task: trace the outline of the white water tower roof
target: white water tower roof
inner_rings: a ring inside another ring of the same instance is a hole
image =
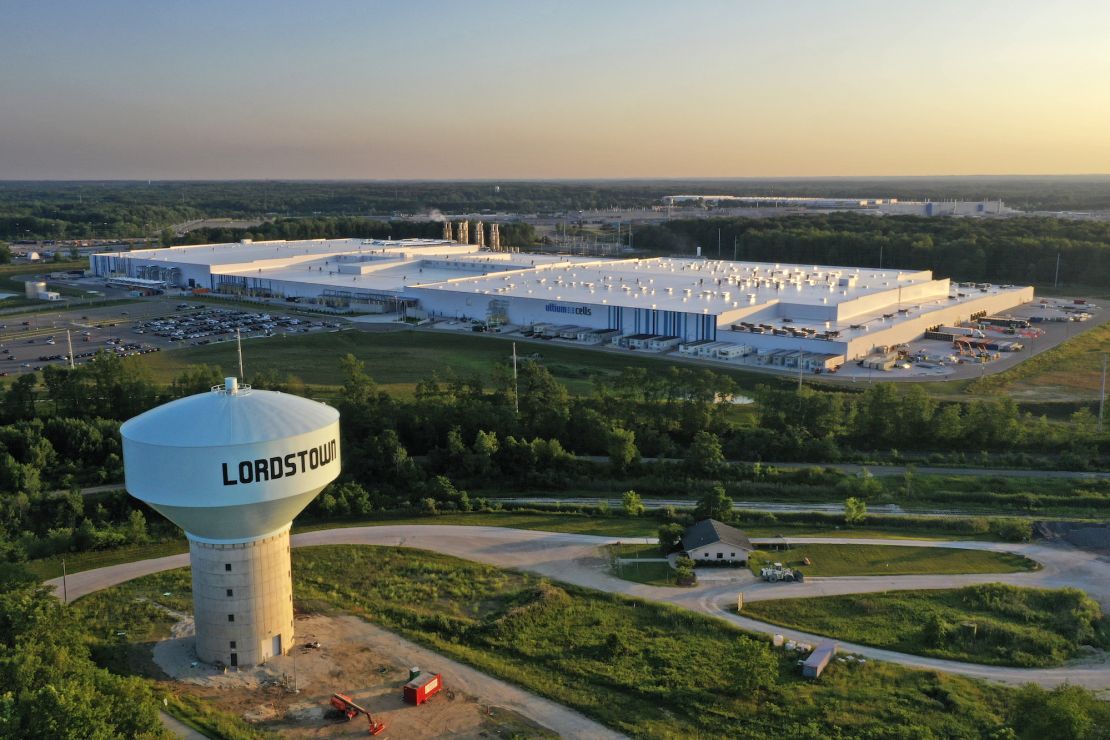
[[[211,542],[242,542],[281,531],[340,471],[339,412],[327,405],[296,396],[241,387],[230,377],[223,386],[155,408],[121,425],[126,489],[183,528],[191,537]]]
[[[124,423],[121,427],[121,435],[127,439],[151,445],[174,447],[222,447],[267,442],[308,433],[336,423],[339,417],[338,410],[324,404],[297,396],[276,392],[242,388],[234,393],[216,390],[183,398],[153,409]]]

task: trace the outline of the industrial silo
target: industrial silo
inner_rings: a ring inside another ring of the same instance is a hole
[[[327,405],[295,396],[240,386],[232,377],[222,386],[160,406],[126,422],[121,428],[127,490],[184,529],[190,544],[197,654],[202,661],[233,666],[256,665],[293,647],[293,612],[289,532],[292,520],[340,471],[338,412]]]

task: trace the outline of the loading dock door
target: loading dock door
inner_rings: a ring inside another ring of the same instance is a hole
[[[272,641],[273,656],[279,656],[283,654],[282,649],[282,642],[281,635],[280,634],[273,636]]]

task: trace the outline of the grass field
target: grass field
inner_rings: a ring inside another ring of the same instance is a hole
[[[494,365],[509,364],[512,350],[510,341],[472,333],[424,330],[407,330],[375,332],[353,330],[252,340],[243,346],[251,371],[275,370],[279,375],[293,374],[312,386],[337,387],[342,381],[338,360],[350,352],[366,364],[367,371],[387,392],[411,395],[417,382],[449,368],[463,379],[478,377],[488,379]],[[585,394],[592,391],[592,378],[615,376],[627,367],[641,367],[661,373],[674,365],[673,361],[631,353],[620,353],[518,341],[518,355],[524,359],[538,352],[543,363],[572,393]],[[205,364],[231,369],[237,362],[234,343],[223,343],[159,353],[144,358],[157,380],[169,382],[189,365]],[[753,388],[758,384],[774,384],[775,378],[727,369],[714,369],[735,379],[742,387]]]
[[[430,553],[403,549],[341,546],[297,549],[293,554],[298,609],[357,614],[486,672],[522,686],[635,737],[823,738],[835,729],[842,737],[985,737],[1001,729],[1013,694],[1010,689],[937,673],[912,671],[873,661],[863,665],[833,664],[819,683],[800,679],[793,656],[770,650],[766,640],[749,636],[719,620],[679,609],[567,586],[552,585],[532,576]],[[180,570],[154,582],[147,577],[78,601],[75,609],[97,600],[86,622],[110,640],[119,629],[137,631],[134,605],[142,587],[156,598],[165,589],[184,601],[188,595],[188,570]],[[341,569],[348,576],[338,582],[333,574]]]
[[[1102,617],[1097,603],[1075,590],[1047,590],[989,584],[958,589],[930,591],[903,591],[831,597],[748,602],[742,612],[748,617],[859,643],[920,655],[978,663],[1027,667],[1060,665],[1077,653],[1080,643],[1110,647],[1110,627]]]
[[[749,558],[749,566],[756,575],[762,566],[774,562],[780,562],[789,567],[800,567],[807,576],[842,576],[954,574],[973,573],[1008,573],[1032,570],[1038,567],[1032,560],[1014,554],[952,548],[875,545],[808,544],[779,551],[753,551]],[[804,560],[807,556],[813,564],[805,565]]]

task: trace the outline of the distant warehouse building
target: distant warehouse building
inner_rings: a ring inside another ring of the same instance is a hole
[[[957,286],[926,271],[799,265],[667,257],[619,259],[498,251],[447,240],[380,240],[342,239],[215,244],[92,255],[91,272],[109,281],[130,278],[218,294],[302,300],[338,307],[452,319],[465,319],[521,327],[545,336],[590,344],[612,344],[650,351],[676,350],[690,356],[726,361],[755,355],[763,365],[808,369],[828,368],[923,336],[927,330],[1006,311],[1033,299],[1032,287],[987,285]]]

